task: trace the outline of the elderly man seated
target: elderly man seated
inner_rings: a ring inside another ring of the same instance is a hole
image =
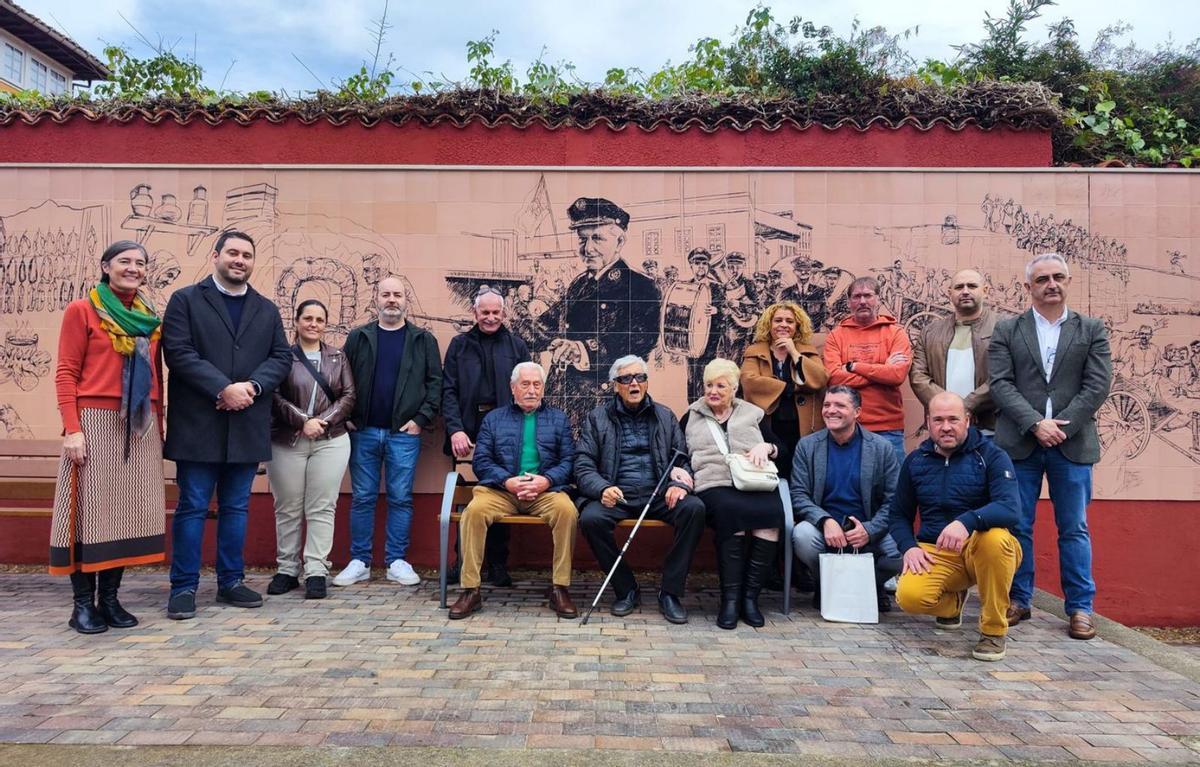
[[[612,533],[618,521],[636,517],[649,501],[648,519],[664,520],[675,528],[674,541],[665,559],[658,602],[661,613],[669,622],[683,624],[689,619],[681,603],[692,558],[705,524],[704,503],[690,493],[691,477],[688,469],[684,434],[672,410],[650,399],[647,362],[632,354],[616,360],[608,373],[615,392],[610,401],[591,410],[583,423],[575,463],[576,483],[584,502],[578,523],[601,568],[607,573],[620,555]],[[611,580],[617,598],[609,610],[616,616],[630,615],[640,603],[640,591],[632,570],[622,559]],[[670,485],[654,499],[649,497],[678,451],[684,464],[673,469]]]
[[[569,594],[573,548],[577,530],[577,511],[565,490],[571,479],[575,452],[566,413],[543,403],[546,375],[541,365],[524,361],[513,368],[510,381],[514,404],[490,410],[481,423],[472,465],[479,483],[460,521],[460,542],[462,554],[461,593],[448,614],[451,619],[463,619],[482,607],[481,570],[487,530],[497,519],[514,514],[529,514],[544,519],[551,528],[553,544],[553,582],[548,593],[550,608],[561,618],[575,618],[578,614]]]
[[[793,459],[790,489],[794,511],[801,519],[792,532],[795,555],[815,574],[819,574],[819,555],[829,550],[852,548],[871,552],[875,557],[876,590],[879,612],[891,611],[891,603],[883,584],[901,571],[900,553],[889,533],[889,514],[899,466],[892,443],[857,424],[862,407],[859,391],[846,385],[835,385],[826,391],[821,413],[826,428],[805,437],[799,442]],[[820,583],[814,588],[813,607],[820,609]]]
[[[928,404],[927,424],[930,435],[902,464],[891,513],[892,534],[903,553],[903,573],[898,581],[897,600],[904,612],[934,615],[938,628],[957,629],[962,625],[961,613],[970,587],[977,584],[981,603],[980,637],[971,655],[981,661],[997,661],[1005,658],[1010,586],[1022,556],[1022,549],[1010,530],[1018,521],[1020,499],[1014,466],[1007,454],[970,425],[970,417],[962,398],[953,392],[936,394]],[[919,511],[921,525],[914,539],[912,526]]]

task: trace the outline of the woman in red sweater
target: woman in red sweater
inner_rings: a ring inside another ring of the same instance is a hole
[[[124,566],[160,562],[164,559],[165,508],[161,440],[161,368],[158,347],[161,321],[143,287],[147,273],[147,253],[141,245],[128,240],[112,243],[101,256],[101,281],[82,299],[70,303],[64,313],[59,343],[56,388],[64,432],[64,451],[56,488],[50,544],[50,573],[70,575],[75,605],[68,625],[85,634],[135,626],[138,622],[117,600]]]

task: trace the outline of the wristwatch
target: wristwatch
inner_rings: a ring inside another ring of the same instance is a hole
[[[854,361],[850,361],[846,363],[844,367],[847,372],[853,372]]]

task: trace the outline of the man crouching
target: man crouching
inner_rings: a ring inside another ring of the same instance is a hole
[[[977,660],[996,661],[1005,658],[1010,586],[1023,552],[1009,529],[1016,524],[1020,501],[1015,471],[1008,455],[970,425],[970,418],[960,395],[945,391],[935,396],[928,404],[928,428],[931,436],[908,456],[901,467],[893,504],[891,533],[903,553],[903,568],[895,598],[905,612],[933,615],[939,628],[958,629],[969,587],[978,584],[981,603],[980,638],[972,654]],[[921,525],[914,539],[913,522],[919,509]]]
[[[545,520],[551,528],[553,544],[553,583],[548,593],[550,608],[561,618],[576,618],[578,613],[569,595],[573,549],[577,528],[577,511],[565,489],[572,478],[574,447],[566,413],[543,403],[546,375],[541,365],[525,361],[514,367],[510,380],[514,404],[489,411],[480,426],[472,466],[479,483],[460,520],[460,545],[462,553],[461,594],[449,610],[449,619],[463,619],[482,607],[481,570],[487,530],[497,519],[514,514],[529,514]]]

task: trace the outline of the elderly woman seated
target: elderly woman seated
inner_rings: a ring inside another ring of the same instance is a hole
[[[717,623],[723,629],[735,629],[739,618],[752,627],[763,627],[765,620],[758,606],[758,597],[765,581],[775,564],[775,555],[783,514],[781,499],[776,491],[744,491],[736,488],[725,454],[742,454],[759,468],[780,454],[781,446],[764,419],[764,410],[735,396],[740,378],[739,367],[730,360],[714,359],[703,370],[704,396],[690,405],[682,421],[690,454],[696,493],[704,501],[709,522],[714,527],[721,585],[721,603]]]

